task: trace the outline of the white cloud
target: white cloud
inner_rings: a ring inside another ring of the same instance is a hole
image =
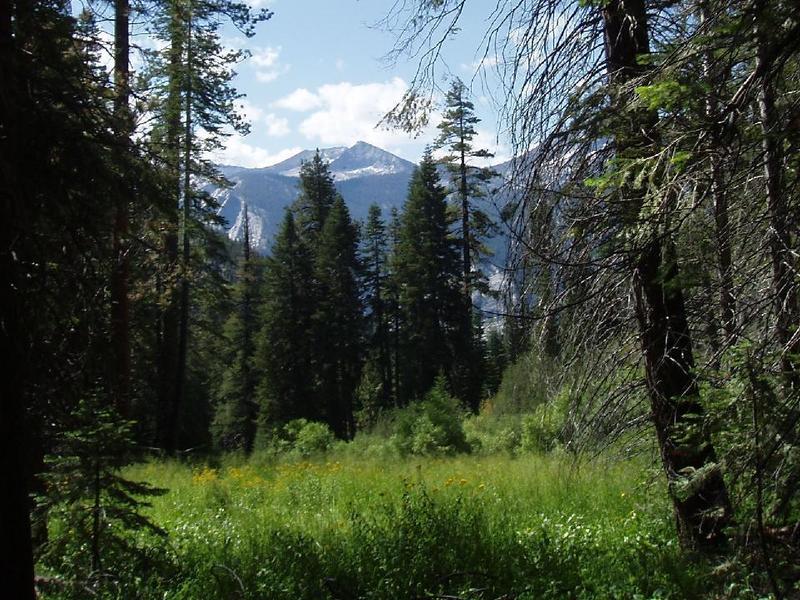
[[[322,105],[321,99],[316,95],[304,88],[299,88],[288,95],[272,103],[272,106],[300,112],[306,112]]]
[[[270,68],[277,65],[281,50],[280,46],[276,48],[270,47],[263,48],[259,47],[252,50],[252,55],[250,58],[253,64],[260,68]]]
[[[296,154],[302,150],[298,147],[288,148],[272,153],[263,148],[249,144],[240,136],[235,135],[227,138],[225,149],[214,154],[213,158],[217,163],[253,168],[261,168],[280,162]]]
[[[252,54],[249,61],[256,71],[255,75],[258,81],[265,83],[273,81],[281,75],[289,70],[289,65],[280,65],[280,59],[281,47],[271,47],[257,47],[252,50]]]
[[[254,124],[260,121],[264,118],[264,111],[260,108],[252,104],[246,100],[242,100],[239,106],[240,112],[246,120],[253,124]]]
[[[324,85],[319,88],[316,94],[311,94],[304,90],[308,100],[313,98],[320,109],[307,117],[300,125],[299,129],[307,139],[317,141],[324,145],[349,145],[360,140],[382,147],[402,145],[412,142],[408,134],[398,130],[376,127],[383,116],[396,105],[407,89],[407,84],[398,76],[389,81],[381,83],[355,84],[348,82]]]
[[[269,71],[256,71],[256,78],[259,82],[264,83],[268,83],[273,81],[281,75],[281,71],[277,70],[273,70]]]
[[[248,100],[243,100],[239,105],[239,110],[245,119],[251,123],[254,127],[266,126],[266,132],[268,136],[277,137],[287,135],[290,131],[288,119],[279,117],[273,113],[267,113],[259,107],[252,104]]]
[[[274,113],[270,113],[265,116],[264,120],[267,126],[267,135],[273,137],[279,137],[284,136],[290,133],[290,129],[288,119],[277,117]]]

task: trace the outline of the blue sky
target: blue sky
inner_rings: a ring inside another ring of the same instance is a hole
[[[244,112],[252,123],[252,133],[244,138],[236,136],[229,139],[225,150],[217,158],[223,163],[252,167],[266,166],[287,158],[302,149],[346,145],[362,140],[377,145],[414,162],[419,160],[424,146],[436,135],[433,125],[416,139],[403,132],[374,129],[378,120],[402,96],[416,69],[416,59],[403,56],[396,65],[390,66],[382,59],[393,46],[394,35],[373,26],[388,14],[398,0],[254,0],[253,5],[267,6],[275,12],[272,19],[259,25],[255,37],[246,39],[233,30],[225,30],[225,41],[231,45],[249,48],[253,56],[237,67],[236,87],[247,96],[242,102]],[[445,57],[449,73],[469,82],[480,67],[479,47],[483,32],[482,13],[465,14],[459,36],[450,43]],[[484,120],[479,126],[479,145],[496,151],[498,163],[508,157],[504,144],[496,141],[496,114],[481,84],[477,80],[472,89],[477,115]],[[443,68],[438,81],[445,87]]]

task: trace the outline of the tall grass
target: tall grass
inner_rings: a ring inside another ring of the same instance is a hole
[[[447,595],[464,598],[694,598],[703,595],[699,567],[690,567],[678,550],[666,497],[643,479],[643,465],[630,463],[574,464],[564,457],[548,456],[384,460],[354,459],[333,454],[315,461],[262,462],[230,457],[214,465],[156,461],[130,468],[128,476],[171,489],[166,496],[156,499],[149,515],[170,533],[167,551],[173,568],[159,579],[143,580],[138,595],[170,599],[211,598],[427,598]]]

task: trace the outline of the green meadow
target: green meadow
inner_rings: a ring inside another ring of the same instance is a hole
[[[656,473],[643,460],[576,462],[566,455],[468,456],[441,458],[365,458],[335,452],[310,460],[227,457],[211,462],[153,461],[127,468],[126,477],[148,481],[170,491],[154,499],[146,514],[169,534],[159,542],[143,534],[136,544],[145,549],[150,576],[119,577],[118,596],[172,599],[244,598],[249,599],[441,598],[446,599],[639,598],[696,598],[707,589],[702,567],[679,549],[668,502]],[[131,573],[141,573],[140,565],[131,564]]]

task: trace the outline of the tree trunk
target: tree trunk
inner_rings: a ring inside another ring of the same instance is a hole
[[[710,156],[710,189],[713,202],[713,213],[715,224],[715,237],[717,244],[717,265],[719,277],[719,301],[722,324],[729,345],[734,343],[736,338],[736,305],[734,292],[733,273],[728,204],[728,199],[724,184],[721,153],[725,145],[720,138],[719,133],[715,131],[711,141],[712,146]],[[705,110],[707,122],[713,129],[713,122],[718,118],[719,106],[713,92],[709,92],[706,97]],[[711,70],[715,60],[711,51],[706,51],[703,58],[703,72],[707,81],[711,82],[720,78]],[[709,18],[707,2],[701,5],[700,17],[702,22],[707,22]]]
[[[129,416],[130,358],[129,325],[129,261],[126,241],[129,227],[128,208],[128,189],[120,189],[116,199],[113,233],[113,250],[115,261],[111,284],[111,326],[113,357],[113,366],[112,389],[117,410],[122,417]],[[128,0],[115,0],[114,58],[115,101],[114,105],[115,119],[123,151],[127,150],[133,128],[129,105],[130,88],[129,83],[129,20],[130,8]]]
[[[189,274],[190,264],[190,235],[193,197],[191,189],[192,157],[192,65],[192,23],[191,6],[187,15],[186,62],[187,69],[185,97],[183,175],[182,240],[180,295],[180,315],[178,341],[178,359],[174,399],[171,407],[170,420],[173,439],[168,451],[174,451],[177,446],[179,413],[185,399],[185,391],[187,376],[190,294]]]
[[[19,272],[22,262],[14,253],[21,239],[30,229],[27,212],[28,203],[19,195],[16,179],[19,167],[14,160],[23,142],[22,133],[17,126],[19,91],[24,90],[21,74],[26,72],[18,67],[12,25],[12,1],[0,0],[0,82],[0,164],[0,198],[3,217],[0,221],[0,331],[0,349],[6,357],[3,376],[0,380],[0,475],[2,482],[0,521],[0,561],[3,593],[10,598],[34,600],[34,567],[31,534],[28,466],[32,436],[29,431],[25,400],[25,375],[28,364],[24,312],[25,304],[20,294],[20,287],[25,285],[24,274]]]
[[[732,254],[731,249],[728,200],[722,180],[721,166],[719,157],[715,154],[711,159],[712,193],[714,204],[715,236],[717,244],[717,257],[720,281],[719,298],[723,328],[730,344],[736,342],[736,304],[734,292]]]
[[[699,402],[698,391],[693,374],[694,358],[675,252],[668,234],[658,231],[657,225],[650,225],[655,229],[633,254],[633,287],[644,358],[646,382],[663,465],[669,484],[669,492],[673,503],[679,537],[685,546],[704,549],[721,544],[725,538],[723,529],[730,519],[731,511],[726,487],[710,440],[702,425],[704,411]],[[605,32],[607,65],[610,83],[617,88],[614,100],[625,102],[627,94],[623,87],[643,71],[636,58],[649,52],[646,5],[643,0],[612,0],[602,10]],[[618,155],[632,157],[657,140],[657,115],[652,111],[629,109],[627,128],[619,130],[615,142]],[[629,208],[627,213],[638,223],[646,189],[628,183],[620,188],[622,199]]]
[[[470,224],[469,190],[467,178],[467,166],[466,164],[463,116],[463,110],[460,124],[459,122],[459,141],[461,146],[459,168],[459,193],[461,200],[462,238],[463,287],[465,296],[467,303],[471,305],[471,247]],[[471,319],[469,316],[470,324],[471,326]]]
[[[159,389],[158,388],[159,406],[156,437],[158,446],[165,450],[171,450],[174,425],[171,421],[171,407],[175,394],[175,374],[177,370],[178,326],[179,313],[172,282],[168,280],[164,291],[168,298],[167,304],[160,318],[159,329],[160,333],[159,340],[158,375]],[[178,240],[175,231],[169,231],[164,235],[165,256],[170,272],[177,268]]]
[[[732,516],[726,488],[712,445],[702,422],[704,410],[699,401],[697,385],[693,375],[694,361],[682,290],[677,285],[679,272],[669,244],[654,238],[640,253],[633,279],[636,309],[643,349],[646,380],[663,466],[667,475],[679,536],[684,545],[700,549],[717,545],[725,539],[723,529]]]
[[[782,352],[781,364],[787,392],[797,391],[800,386],[800,369],[794,356],[800,351],[800,336],[794,335],[793,330],[797,323],[798,311],[798,299],[795,284],[796,262],[793,256],[794,245],[789,227],[789,214],[782,174],[782,146],[781,131],[784,124],[778,120],[775,103],[775,92],[772,80],[768,20],[762,9],[757,17],[756,36],[757,45],[756,68],[757,72],[763,73],[758,90],[758,104],[761,121],[764,181],[770,226],[769,243],[773,274],[773,289],[776,318],[775,326],[776,336]]]
[[[180,226],[178,212],[181,200],[181,149],[180,145],[183,54],[184,50],[184,32],[180,10],[174,1],[170,5],[170,63],[168,77],[168,92],[165,129],[166,160],[170,175],[170,188],[174,196],[174,212],[169,215],[164,236],[165,259],[170,276],[165,286],[166,304],[161,319],[161,342],[159,356],[159,411],[156,436],[158,446],[170,453],[174,450],[176,442],[177,412],[174,408],[179,367],[180,295],[172,276],[180,271],[178,230]]]

